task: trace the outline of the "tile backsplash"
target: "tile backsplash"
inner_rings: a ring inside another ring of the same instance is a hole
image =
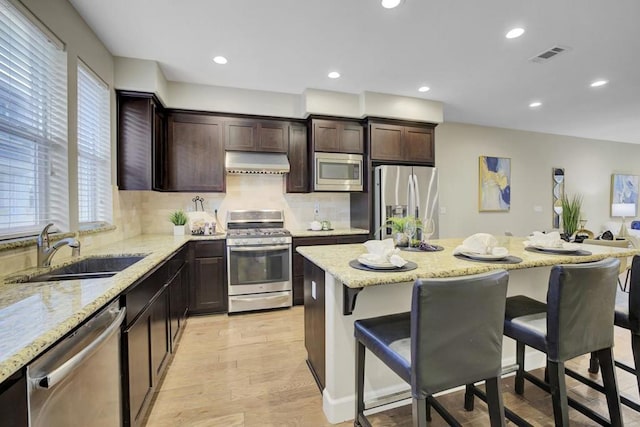
[[[195,210],[193,199],[198,195],[204,199],[204,209],[212,214],[217,208],[219,221],[225,224],[227,211],[241,209],[283,209],[285,214],[285,227],[291,229],[307,228],[310,221],[314,220],[314,206],[319,205],[319,220],[330,220],[334,227],[343,228],[349,227],[350,206],[348,193],[319,193],[287,194],[284,190],[284,176],[278,175],[226,175],[226,193],[176,193],[142,192],[141,209],[141,226],[143,234],[171,234],[172,226],[168,219],[169,214],[176,209],[191,211]]]

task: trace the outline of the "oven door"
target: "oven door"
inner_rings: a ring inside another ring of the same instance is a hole
[[[257,246],[228,246],[228,273],[229,295],[240,295],[291,290],[291,245]]]

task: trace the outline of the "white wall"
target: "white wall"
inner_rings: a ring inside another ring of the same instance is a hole
[[[552,229],[552,167],[561,167],[565,169],[565,194],[570,195],[578,193],[583,194],[583,217],[588,220],[586,227],[595,232],[600,230],[605,221],[609,221],[611,173],[640,175],[640,145],[620,143],[513,130],[446,122],[436,127],[436,164],[439,168],[440,205],[448,211],[440,216],[440,237],[462,237],[478,232],[486,232],[500,235],[509,230],[516,235],[525,235],[534,230]],[[511,211],[504,213],[478,212],[478,158],[482,155],[511,158]],[[542,212],[534,212],[534,206],[541,206]]]

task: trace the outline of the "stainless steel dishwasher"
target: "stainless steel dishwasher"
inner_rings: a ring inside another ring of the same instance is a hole
[[[100,312],[73,333],[33,362],[27,368],[27,375],[29,394],[29,408],[30,426],[64,427],[71,426],[120,426],[122,422],[122,409],[120,369],[120,329],[125,316],[125,308],[119,308],[119,303],[115,302]]]

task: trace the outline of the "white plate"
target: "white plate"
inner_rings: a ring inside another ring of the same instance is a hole
[[[540,245],[531,246],[539,250],[550,252],[561,253],[569,253],[576,252],[580,249],[580,245],[569,243],[564,243],[562,247],[548,247]]]
[[[362,264],[370,268],[375,269],[393,269],[400,268],[396,266],[389,262],[384,263],[368,260],[366,258],[360,257],[356,260]]]
[[[481,254],[469,252],[460,252],[460,254],[473,259],[480,260],[501,260],[509,256],[509,254],[502,254],[498,255],[490,254]]]

